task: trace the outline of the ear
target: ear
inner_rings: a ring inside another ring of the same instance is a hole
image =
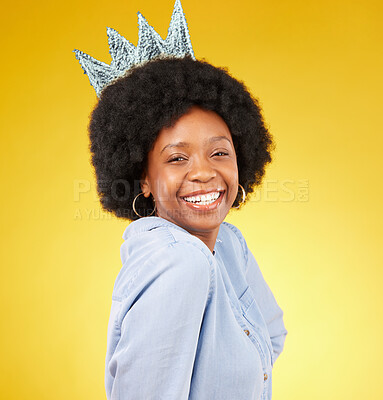
[[[140,184],[141,189],[144,195],[144,197],[148,198],[150,196],[151,192],[149,180],[147,175],[146,171],[144,171],[141,177]]]

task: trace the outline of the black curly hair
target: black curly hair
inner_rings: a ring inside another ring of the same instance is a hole
[[[141,192],[139,181],[146,166],[147,156],[159,132],[162,128],[171,126],[193,106],[214,111],[224,119],[231,133],[237,157],[239,181],[248,195],[261,183],[267,163],[271,162],[271,152],[274,148],[272,137],[265,125],[258,101],[248,91],[243,83],[233,78],[225,68],[215,67],[203,60],[194,60],[189,55],[182,58],[157,58],[135,67],[103,89],[100,98],[91,115],[89,126],[91,156],[96,175],[98,192],[103,209],[113,213],[118,217],[133,220],[140,218],[134,212],[132,207],[133,199]],[[153,200],[138,196],[142,203],[139,207],[139,215],[148,215],[153,208]],[[233,206],[240,205],[241,190]]]

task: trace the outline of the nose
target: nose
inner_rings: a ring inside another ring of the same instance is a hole
[[[208,159],[199,158],[194,160],[188,173],[188,177],[190,181],[197,181],[206,182],[213,178],[217,175],[216,171],[212,166]]]

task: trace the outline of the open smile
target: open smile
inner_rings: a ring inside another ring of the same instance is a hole
[[[201,211],[208,211],[216,209],[221,203],[224,195],[225,191],[217,191],[215,192],[211,192],[207,194],[200,195],[194,196],[189,196],[181,197],[182,202],[186,204],[190,208],[194,210]]]

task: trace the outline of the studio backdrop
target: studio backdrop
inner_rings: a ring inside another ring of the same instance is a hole
[[[380,1],[311,0],[271,1],[182,0],[196,57],[225,68],[244,83],[261,104],[267,125],[277,145],[264,179],[245,207],[229,213],[227,220],[240,228],[282,310],[288,332],[284,351],[273,368],[273,398],[277,400],[377,400],[383,397],[381,378],[383,308],[382,271],[382,115],[382,6]],[[110,64],[106,27],[114,28],[136,45],[138,36],[137,14],[139,10],[162,37],[166,37],[174,0],[38,1],[23,0],[3,4],[1,15],[1,156],[1,329],[0,333],[1,353],[0,397],[9,400],[62,400],[105,399],[104,370],[107,327],[113,284],[121,266],[119,250],[127,223],[103,212],[98,201],[94,174],[90,161],[87,121],[97,99],[72,50],[76,48]]]

